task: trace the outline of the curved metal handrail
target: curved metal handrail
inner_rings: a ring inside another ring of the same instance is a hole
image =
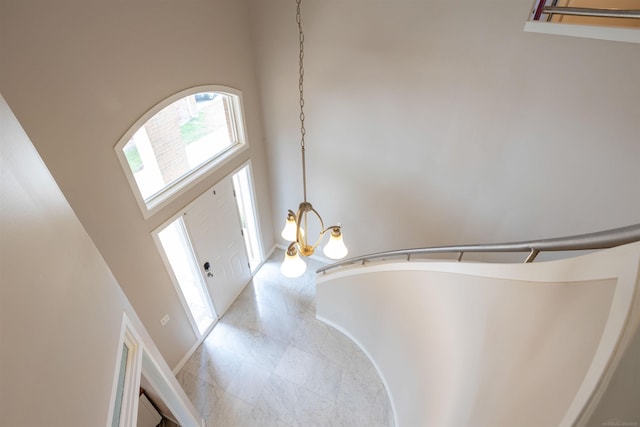
[[[481,244],[433,247],[396,250],[381,252],[355,257],[339,262],[327,265],[318,269],[317,273],[325,273],[330,270],[358,263],[363,263],[376,259],[403,256],[410,260],[411,256],[436,253],[459,253],[458,260],[459,262],[465,252],[530,252],[525,262],[532,262],[541,251],[567,251],[604,249],[622,245],[640,240],[640,223],[629,226],[592,233],[556,238],[528,241],[490,244]]]
[[[549,14],[584,16],[612,18],[640,19],[640,10],[634,9],[623,9],[601,8],[564,7],[554,6],[545,6],[542,13]]]

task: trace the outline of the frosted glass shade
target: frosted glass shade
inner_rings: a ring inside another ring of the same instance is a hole
[[[288,241],[292,242],[297,240],[296,233],[296,224],[295,219],[293,215],[288,215],[285,226],[281,233],[282,238]]]
[[[283,262],[280,267],[281,273],[285,276],[289,278],[295,278],[301,276],[306,270],[306,264],[300,257],[295,249],[292,251],[287,251]],[[293,255],[289,254],[293,251]]]
[[[339,259],[343,258],[348,254],[348,250],[343,240],[342,234],[339,228],[334,228],[332,231],[329,242],[324,247],[323,251],[326,256],[331,259]]]

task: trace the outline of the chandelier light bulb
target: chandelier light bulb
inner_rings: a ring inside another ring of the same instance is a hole
[[[290,278],[294,278],[299,277],[306,271],[306,264],[300,257],[298,253],[293,245],[291,245],[285,254],[285,257],[280,269],[282,274],[286,277]]]
[[[331,232],[330,240],[325,246],[323,250],[324,254],[331,259],[340,259],[345,257],[348,253],[348,249],[344,243],[341,231],[339,227],[334,227]]]
[[[287,241],[293,242],[297,240],[296,233],[296,223],[294,215],[289,213],[286,220],[285,226],[281,233],[282,238]]]

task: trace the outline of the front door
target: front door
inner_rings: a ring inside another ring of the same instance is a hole
[[[251,278],[251,272],[234,195],[232,177],[228,176],[198,198],[187,210],[183,218],[197,259],[206,281],[209,292],[215,309],[219,316],[223,315]]]

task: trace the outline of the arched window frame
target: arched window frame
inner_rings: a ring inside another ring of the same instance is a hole
[[[204,85],[189,88],[169,96],[151,108],[136,121],[122,137],[114,147],[117,156],[123,169],[125,175],[144,218],[147,219],[205,178],[213,173],[241,153],[249,148],[245,120],[242,92],[234,88],[218,85]],[[190,171],[179,179],[166,186],[161,190],[145,200],[132,172],[123,149],[140,128],[144,126],[149,120],[164,108],[186,97],[200,93],[209,93],[212,92],[230,96],[232,113],[233,131],[237,139],[236,143],[227,149]]]

